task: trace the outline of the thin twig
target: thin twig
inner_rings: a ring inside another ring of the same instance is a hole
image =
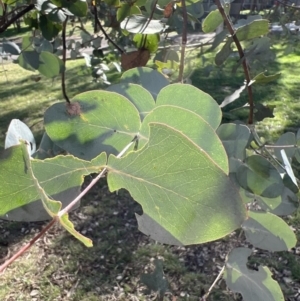
[[[66,49],[67,51],[66,42],[66,28],[68,20],[68,16],[66,16],[66,20],[63,22],[62,37],[63,50],[62,54],[62,58],[64,66],[61,77],[62,81],[62,92],[65,99],[68,104],[70,104],[71,103],[68,97],[66,92],[65,79],[66,61]]]
[[[1,60],[1,64],[3,69],[4,75],[6,79],[7,84],[8,83],[8,79],[6,71],[7,71],[4,66],[3,57]]]
[[[44,229],[40,232],[24,246],[14,255],[4,263],[0,266],[0,273],[1,273],[13,262],[25,252],[40,238],[58,221],[58,218],[56,217],[51,220]]]
[[[183,25],[182,35],[181,50],[181,57],[180,61],[179,72],[178,81],[182,83],[183,83],[184,70],[185,56],[185,50],[187,42],[187,13],[185,0],[181,0],[182,7]]]
[[[242,59],[246,56],[245,55],[239,40],[238,39],[236,35],[236,32],[222,5],[221,4],[220,0],[215,0],[215,2],[218,8],[220,13],[222,16],[228,30],[238,50],[239,55],[241,60]],[[254,105],[253,96],[252,85],[249,85],[251,81],[251,79],[246,59],[244,59],[242,63],[243,68],[246,80],[247,86],[248,95],[249,111],[248,124],[253,124],[254,112]]]
[[[24,15],[36,7],[35,6],[34,4],[30,4],[23,9],[23,10],[18,13],[13,17],[2,25],[1,23],[0,29],[0,33],[4,32],[7,28],[15,22]]]
[[[84,195],[98,182],[100,178],[104,176],[107,171],[107,170],[106,166],[98,175],[95,179],[93,179],[89,185],[75,198],[72,202],[58,213],[59,218],[60,217],[71,210],[71,208],[75,206]],[[131,147],[133,143],[135,143],[137,136],[118,154],[117,158],[119,158]]]
[[[293,5],[287,4],[285,1],[285,3],[279,0],[276,1],[278,2],[284,6],[287,7],[292,8],[296,10],[299,10],[300,8],[300,6]]]
[[[101,23],[98,17],[98,13],[96,5],[93,4],[93,1],[92,3],[95,19],[95,31],[98,24],[99,28],[104,35],[107,40],[112,44],[113,44],[116,49],[122,54],[126,52],[112,40],[106,32]]]
[[[35,237],[31,239],[29,243],[24,246],[14,255],[3,264],[0,267],[0,273],[2,273],[8,266],[25,252],[40,238],[57,222],[58,222],[60,217],[64,214],[70,211],[75,204],[92,188],[103,175],[107,172],[107,168],[105,167],[97,177],[78,195],[70,204],[60,211],[58,213],[46,226],[42,231],[38,233]],[[127,145],[124,148],[117,156],[117,158],[118,158],[122,157],[131,146],[137,141],[139,137],[135,136],[131,142]]]
[[[77,25],[73,27],[75,28],[73,29],[77,28],[81,30],[87,34],[88,35],[90,35],[90,33],[82,26]]]
[[[204,301],[206,301],[213,288],[216,284],[218,280],[222,277],[225,267],[225,264],[220,271],[218,275],[211,286],[210,287],[207,292],[202,298],[201,300]]]
[[[144,26],[141,32],[142,35],[143,33],[146,29],[150,23],[153,18],[155,10],[158,0],[155,0],[154,4],[153,2],[153,6],[151,12],[151,13],[147,22]]]

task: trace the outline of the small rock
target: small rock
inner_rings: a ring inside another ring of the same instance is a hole
[[[283,277],[283,280],[285,284],[289,284],[293,282],[293,280],[291,278],[287,277]]]
[[[292,274],[292,272],[288,270],[283,269],[285,270],[283,270],[283,275],[286,276],[291,276]]]
[[[31,298],[32,297],[39,295],[39,291],[37,290],[32,290],[30,294]]]

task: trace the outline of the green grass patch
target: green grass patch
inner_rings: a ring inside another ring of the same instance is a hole
[[[279,80],[263,85],[253,84],[253,93],[254,103],[258,103],[270,106],[275,106],[274,114],[275,118],[267,118],[262,121],[257,123],[257,128],[267,141],[275,141],[283,132],[290,131],[296,131],[300,126],[300,122],[299,118],[300,112],[300,88],[298,84],[298,80],[300,67],[299,52],[296,51],[287,55],[284,52],[286,47],[280,42],[272,48],[276,55],[276,60],[266,66],[250,71],[252,78],[258,74],[265,71],[269,75],[281,72],[281,76]],[[238,60],[238,56],[230,57],[222,68],[214,66],[212,71],[207,76],[207,66],[213,63],[214,53],[205,55],[205,63],[203,64],[202,56],[199,56],[199,62],[191,76],[192,84],[211,95],[219,104],[223,101],[225,97],[231,94],[242,86],[244,82],[244,74],[241,67],[235,72],[232,71]],[[245,89],[241,94],[240,98],[222,109],[225,113],[229,114],[232,120],[238,120],[247,121],[248,113],[248,109],[242,108],[248,101],[248,95]]]
[[[61,90],[61,81],[60,77],[49,79],[43,77],[38,82],[39,74],[28,71],[22,68],[18,64],[9,63],[2,65],[2,71],[0,68],[0,147],[4,145],[5,134],[11,120],[15,118],[19,119],[26,123],[32,130],[38,142],[43,132],[43,116],[46,109],[54,103],[64,101]],[[95,89],[105,89],[104,85],[93,81],[90,73],[90,69],[86,67],[84,59],[80,59],[72,61],[67,61],[66,81],[67,93],[70,98],[82,92]],[[108,74],[109,80],[113,80],[119,75],[115,73]]]

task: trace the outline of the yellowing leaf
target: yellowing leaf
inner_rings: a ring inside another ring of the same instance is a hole
[[[67,213],[64,213],[59,219],[60,222],[63,227],[71,234],[80,241],[86,245],[84,246],[91,247],[93,246],[92,240],[84,236],[77,231],[75,229],[73,224],[69,219],[69,217]]]

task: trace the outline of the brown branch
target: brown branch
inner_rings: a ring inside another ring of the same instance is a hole
[[[150,15],[148,20],[141,33],[142,35],[145,29],[146,29],[153,18],[155,9],[157,4],[158,0],[155,0],[154,4],[153,2],[153,7]]]
[[[99,28],[104,35],[107,40],[112,44],[113,44],[116,49],[118,49],[118,51],[122,54],[126,52],[116,44],[108,35],[102,25],[98,17],[98,13],[96,5],[93,4],[93,1],[92,3],[95,19],[95,26],[94,31],[98,30],[97,29],[97,26],[98,24]]]
[[[247,60],[245,59],[245,55],[239,40],[238,39],[236,35],[236,33],[232,24],[219,0],[215,0],[215,2],[218,8],[220,13],[222,16],[228,30],[238,50],[239,55],[241,60],[243,60],[242,64],[246,80],[246,81],[248,96],[249,109],[248,124],[253,124],[254,108],[253,95],[252,86],[250,85],[251,79],[247,63]]]
[[[64,66],[61,77],[62,81],[62,92],[65,99],[68,104],[70,104],[71,103],[68,97],[66,92],[65,79],[66,61],[66,29],[68,18],[68,16],[66,16],[66,20],[63,22],[62,37],[63,50],[62,54],[62,58]]]
[[[182,7],[183,25],[182,37],[181,48],[181,57],[179,69],[179,74],[178,81],[182,83],[183,83],[184,68],[185,58],[185,50],[187,42],[187,13],[185,0],[181,0]]]
[[[34,4],[30,4],[23,9],[23,10],[18,13],[13,17],[2,25],[0,27],[0,33],[2,33],[11,25],[24,15],[30,11],[34,8],[35,8],[35,6]]]
[[[0,266],[0,274],[13,262],[25,252],[40,238],[65,214],[69,212],[74,206],[74,205],[78,203],[80,199],[90,191],[90,190],[100,179],[102,177],[106,174],[108,168],[104,168],[98,175],[97,177],[93,179],[90,183],[78,196],[63,209],[58,212],[57,216],[54,217],[47,225],[43,230],[30,240],[30,242],[24,246],[14,255],[4,263]],[[126,145],[123,149],[117,156],[117,158],[119,158],[123,156],[128,150],[134,144],[138,141],[139,137],[136,135],[130,143]]]
[[[300,9],[300,6],[292,5],[286,3],[286,2],[287,1],[283,2],[279,0],[277,0],[279,3],[286,7],[292,8],[298,10]]]
[[[2,273],[8,266],[25,252],[40,238],[57,222],[58,218],[53,218],[43,230],[39,233],[24,246],[14,255],[10,258],[4,263],[0,266],[0,273]]]

